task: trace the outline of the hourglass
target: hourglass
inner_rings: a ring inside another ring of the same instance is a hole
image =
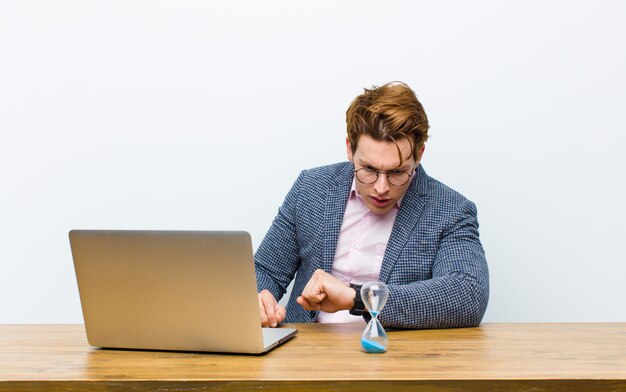
[[[361,296],[362,300],[372,317],[367,326],[361,338],[361,345],[364,351],[368,353],[383,353],[387,350],[388,342],[388,337],[377,317],[388,299],[389,290],[385,284],[380,282],[368,282],[363,285],[361,289]]]

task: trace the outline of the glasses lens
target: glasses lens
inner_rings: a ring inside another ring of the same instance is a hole
[[[389,183],[396,186],[400,186],[405,184],[408,182],[409,178],[410,177],[408,173],[404,172],[390,172],[387,176]]]
[[[359,181],[366,184],[371,184],[375,182],[377,178],[377,174],[375,171],[365,168],[356,171],[356,175]]]

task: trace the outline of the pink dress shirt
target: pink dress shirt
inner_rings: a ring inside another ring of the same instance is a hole
[[[339,235],[331,274],[347,284],[351,283],[361,285],[370,281],[378,281],[384,253],[398,212],[398,203],[394,208],[384,215],[372,214],[357,191],[353,180],[351,190]],[[348,310],[332,313],[320,312],[316,321],[320,323],[329,323],[364,322],[362,317],[349,314]]]

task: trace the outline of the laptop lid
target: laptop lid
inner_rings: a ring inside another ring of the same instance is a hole
[[[203,231],[159,231],[71,230],[69,235],[88,342],[96,347],[245,353],[256,354],[264,352],[297,334],[295,329],[280,328],[272,330],[265,343],[260,323],[251,239],[247,232]]]

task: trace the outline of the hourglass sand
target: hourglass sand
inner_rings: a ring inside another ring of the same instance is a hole
[[[386,332],[377,318],[378,315],[387,301],[389,291],[386,285],[380,282],[368,282],[363,285],[361,289],[361,297],[372,318],[369,322],[361,338],[361,345],[364,351],[368,353],[383,353],[387,350],[388,344],[388,338]]]

